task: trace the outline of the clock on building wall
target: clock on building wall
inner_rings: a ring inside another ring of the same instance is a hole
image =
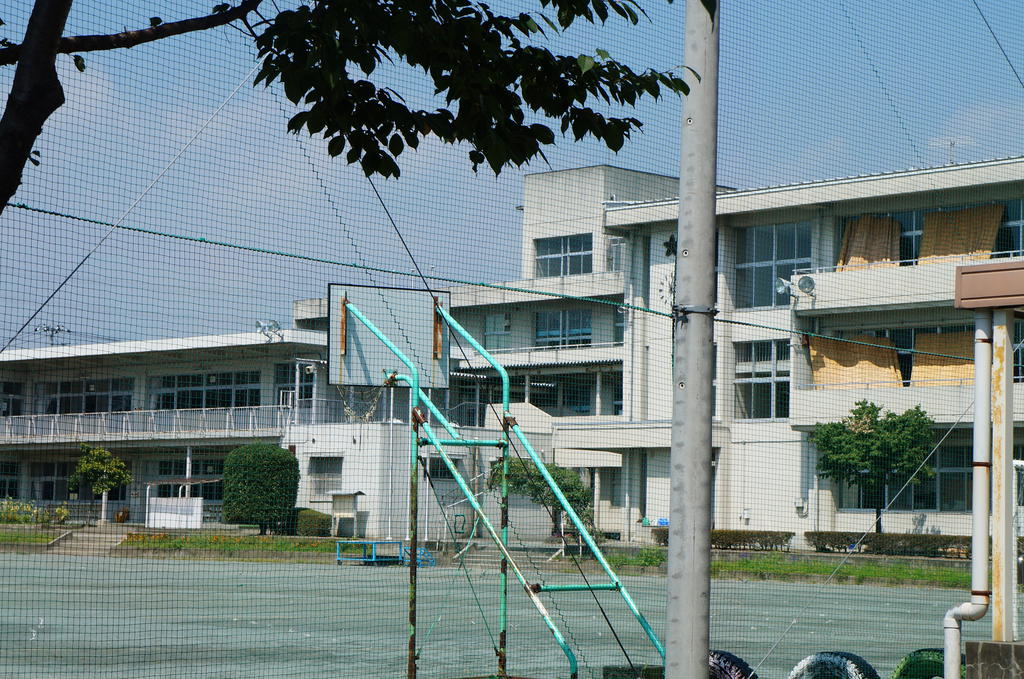
[[[675,302],[675,273],[671,271],[661,276],[658,288],[658,295],[662,302],[670,306]]]

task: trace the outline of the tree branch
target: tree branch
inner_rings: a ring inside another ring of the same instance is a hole
[[[14,79],[0,123],[0,213],[20,185],[24,166],[30,156],[32,146],[50,115],[64,103],[64,94],[54,66],[54,51],[65,25],[72,0],[37,0],[29,19],[24,40],[24,54],[15,71]]]
[[[161,24],[149,28],[122,32],[117,34],[75,36],[61,38],[57,46],[56,53],[61,54],[128,48],[169,37],[221,26],[243,17],[255,10],[263,0],[244,0],[239,5],[222,12],[199,17]],[[23,45],[15,45],[0,49],[0,66],[17,63],[21,57]]]

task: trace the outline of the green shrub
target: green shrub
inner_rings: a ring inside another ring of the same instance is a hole
[[[943,557],[966,558],[970,555],[970,536],[923,534],[872,533],[867,536],[864,541],[865,551],[874,554],[909,556]]]
[[[820,531],[809,531],[804,533],[805,538],[817,552],[847,552],[850,546],[856,544],[861,538],[864,532]]]
[[[70,511],[65,503],[58,506],[38,507],[28,500],[5,499],[0,501],[0,524],[61,524],[68,518]]]
[[[261,535],[287,519],[295,504],[299,480],[299,465],[294,455],[285,449],[269,444],[250,444],[236,448],[227,456],[224,466],[223,515],[225,522],[255,524],[259,526]]]
[[[795,533],[783,531],[724,530],[711,530],[711,547],[717,549],[740,549],[762,551],[789,549],[791,540]]]
[[[941,557],[954,558],[968,558],[970,554],[970,537],[955,535],[888,533],[832,532],[812,532],[805,532],[805,538],[818,552],[844,552],[863,538],[857,550],[880,555]]]
[[[331,517],[327,514],[311,509],[302,508],[297,510],[297,517],[295,525],[296,534],[300,536],[327,536],[330,534],[331,522]]]
[[[669,537],[668,531],[668,527],[656,527],[651,529],[651,534],[656,544],[663,546],[667,546]]]

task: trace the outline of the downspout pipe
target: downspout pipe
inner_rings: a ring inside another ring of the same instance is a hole
[[[944,679],[961,679],[961,627],[964,620],[973,621],[981,619],[988,612],[991,596],[988,579],[989,561],[989,530],[991,469],[991,407],[993,315],[990,309],[975,312],[975,340],[974,349],[975,377],[972,474],[973,478],[972,500],[971,583],[971,599],[948,610],[943,619],[944,637]]]

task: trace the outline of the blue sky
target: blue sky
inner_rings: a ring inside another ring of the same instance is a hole
[[[369,183],[358,169],[324,157],[321,141],[285,133],[285,121],[294,110],[275,88],[252,88],[252,43],[237,31],[221,29],[114,52],[86,54],[87,71],[78,74],[67,57],[59,65],[69,102],[52,118],[38,144],[43,164],[29,169],[16,201],[112,223],[123,216],[126,225],[404,271],[413,269]],[[1022,154],[1024,88],[1019,84],[971,2],[724,2],[723,6],[719,182],[740,188],[944,164],[953,152],[956,162]],[[111,337],[122,339],[250,330],[258,319],[275,318],[288,325],[291,299],[323,295],[328,282],[411,283],[406,279],[116,231],[30,326],[60,322],[72,330],[66,342]],[[522,174],[602,163],[672,175],[677,174],[680,101],[673,97],[643,104],[636,112],[646,129],[616,155],[592,143],[560,143],[544,163],[494,176],[471,173],[463,151],[427,141],[418,153],[402,156],[403,178],[376,183],[423,271],[475,281],[517,278]],[[0,219],[6,245],[0,257],[0,333],[8,338],[106,232],[107,228],[10,209]],[[644,2],[652,20],[634,28],[617,21],[602,27],[581,26],[555,39],[555,48],[592,55],[598,47],[637,67],[673,68],[682,62],[683,3]],[[160,9],[116,0],[75,4],[67,33],[98,33],[145,25],[154,13],[168,21],[208,11],[211,2],[160,2]],[[1024,39],[1013,28],[1022,24],[1024,6],[978,0],[1013,63],[1024,68]],[[429,90],[416,74],[396,67],[381,75],[413,100],[429,101]],[[0,0],[5,36],[19,41],[27,14],[26,3]],[[13,69],[0,69],[0,90],[8,91]],[[24,347],[43,338],[30,332],[15,345]],[[525,0],[495,7],[533,8]],[[214,116],[185,152],[182,147]]]

